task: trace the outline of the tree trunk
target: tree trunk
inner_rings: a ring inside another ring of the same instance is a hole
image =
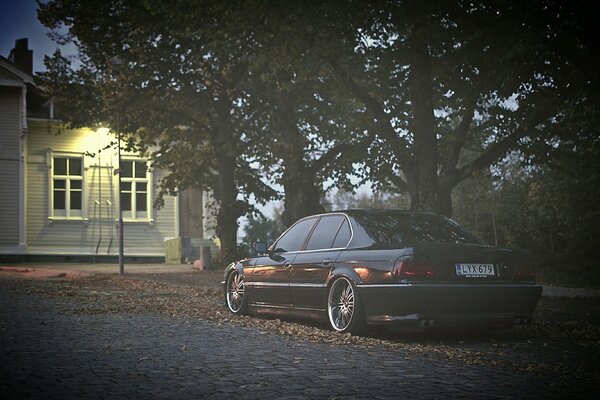
[[[435,124],[433,97],[433,85],[431,61],[425,45],[420,43],[413,43],[413,58],[409,80],[410,90],[414,113],[410,129],[414,139],[413,153],[411,159],[407,164],[405,170],[411,203],[411,210],[418,211],[434,211],[450,217],[452,213],[451,193],[453,186],[442,181],[438,173],[439,158]]]
[[[221,253],[220,257],[221,261],[227,263],[237,259],[237,232],[238,226],[237,221],[244,213],[244,207],[243,203],[237,200],[238,191],[235,182],[234,176],[235,158],[226,155],[226,149],[215,147],[215,151],[217,155],[216,168],[218,175],[215,190],[215,198],[218,202],[219,208],[217,216],[217,225],[215,231],[221,245]]]
[[[284,203],[285,209],[282,215],[282,221],[285,226],[289,226],[299,219],[305,216],[326,211],[320,203],[320,193],[315,184],[314,177],[307,176],[306,167],[296,160],[291,160],[287,159],[284,163],[284,175],[283,173],[285,199]]]
[[[433,188],[434,189],[421,187],[421,192],[413,188],[409,180],[409,195],[411,202],[410,211],[430,211],[438,213],[448,217],[452,217],[452,206],[451,193],[453,188],[445,188],[443,185],[439,186],[437,178]],[[424,202],[420,200],[425,196],[428,196],[428,198],[434,201]]]
[[[215,152],[217,175],[215,185],[215,198],[219,207],[215,232],[220,241],[221,247],[220,261],[226,263],[231,262],[238,258],[237,249],[237,235],[238,225],[237,221],[247,210],[247,205],[243,202],[237,200],[238,190],[236,183],[235,174],[237,152],[235,148],[239,146],[239,140],[229,122],[229,103],[227,98],[222,98],[217,105],[218,120],[212,140],[212,144]]]
[[[282,220],[285,226],[289,226],[299,219],[305,216],[326,211],[320,203],[321,194],[309,165],[304,158],[305,146],[305,139],[298,129],[293,109],[283,96],[279,96],[277,115],[275,117],[281,139],[281,156],[283,163],[284,209]]]

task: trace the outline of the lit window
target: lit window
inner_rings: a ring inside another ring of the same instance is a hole
[[[51,201],[52,217],[80,218],[83,216],[83,161],[82,157],[55,156],[52,158]]]
[[[149,199],[148,180],[148,171],[146,161],[136,160],[121,160],[121,205],[124,219],[149,219],[148,208]]]

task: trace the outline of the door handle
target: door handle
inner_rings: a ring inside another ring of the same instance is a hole
[[[325,259],[324,258],[323,263],[326,266],[330,266],[334,264],[334,261],[330,259]]]

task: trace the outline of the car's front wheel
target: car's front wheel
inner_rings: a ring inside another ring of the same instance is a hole
[[[243,276],[237,271],[235,270],[228,275],[226,286],[226,302],[229,310],[235,314],[245,314],[247,310],[247,303],[245,295],[245,288]]]
[[[365,321],[364,314],[358,293],[356,293],[355,287],[349,279],[345,277],[340,277],[334,281],[329,290],[327,305],[329,321],[330,325],[335,331],[343,333],[349,332],[355,334],[363,333],[365,329]]]

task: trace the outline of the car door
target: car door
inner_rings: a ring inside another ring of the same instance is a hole
[[[347,218],[343,214],[323,215],[313,230],[304,250],[297,254],[292,264],[290,278],[290,288],[293,306],[298,308],[319,309],[324,308],[325,285],[328,276],[342,250],[347,246],[351,236],[351,232]]]
[[[249,302],[259,305],[284,306],[291,306],[290,281],[291,266],[300,249],[304,247],[307,238],[318,217],[311,217],[300,220],[287,230],[271,247],[267,254],[259,257],[251,273],[246,276],[246,284],[248,289]]]

